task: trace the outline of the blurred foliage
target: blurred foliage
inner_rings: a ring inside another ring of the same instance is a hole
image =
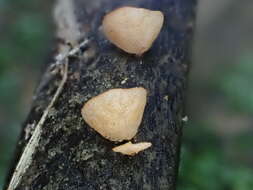
[[[193,120],[185,126],[181,158],[181,163],[179,171],[179,190],[251,190],[253,186],[253,171],[252,160],[253,156],[252,147],[253,140],[252,135],[252,131],[240,132],[230,137],[223,137],[212,129],[217,128],[214,123],[210,127],[210,121],[204,121],[200,118]],[[209,93],[215,92],[215,99],[218,99],[218,103],[222,101],[229,112],[235,112],[239,115],[253,115],[253,90],[252,86],[253,82],[253,55],[243,54],[236,60],[234,64],[224,65],[218,65],[218,72],[204,84]],[[229,144],[230,151],[227,150],[226,143]],[[229,138],[229,142],[227,143],[225,138]]]
[[[253,114],[253,90],[252,86],[253,82],[253,56],[251,55],[244,55],[240,57],[240,59],[237,64],[232,66],[233,67],[229,69],[225,68],[224,74],[220,77],[220,81],[219,79],[216,84],[217,86],[221,91],[224,95],[227,102],[230,106],[233,109],[240,112],[246,112],[250,114]]]
[[[43,62],[45,61],[47,55],[50,51],[50,43],[52,39],[52,25],[50,1],[28,0],[0,0],[0,67],[0,156],[0,189],[2,189],[3,181],[9,167],[20,130],[21,123],[25,116],[29,110],[29,103],[31,100],[32,92],[39,77],[39,71]]]
[[[181,163],[179,171],[179,190],[247,190],[251,190],[253,186],[253,174],[252,169],[248,168],[246,164],[231,161],[231,159],[226,156],[223,145],[222,139],[209,129],[211,128],[204,123],[198,124],[192,123],[185,126],[185,134],[181,155]],[[235,141],[237,145],[244,144],[238,139]],[[241,147],[236,147],[235,150],[238,151],[242,151]],[[250,139],[250,143],[252,143],[252,139]],[[248,142],[245,144],[249,145]]]

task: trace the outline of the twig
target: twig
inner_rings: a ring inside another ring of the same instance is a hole
[[[60,64],[64,63],[64,60],[72,56],[74,56],[80,52],[82,48],[85,48],[88,43],[89,43],[90,39],[86,39],[82,41],[78,46],[71,49],[67,53],[63,54],[59,54],[55,57],[56,61],[57,62],[52,63],[48,69],[48,70],[45,74],[43,78],[44,78],[38,86],[35,94],[37,94],[49,83],[50,83],[53,78],[54,75],[59,71],[57,66],[62,65]],[[36,99],[36,97],[32,97],[35,99]]]
[[[41,130],[44,123],[50,110],[53,106],[60,94],[67,80],[68,72],[68,60],[66,55],[65,57],[60,60],[65,63],[62,67],[63,72],[63,76],[61,82],[58,87],[53,97],[48,106],[45,110],[40,120],[36,126],[32,136],[31,137],[25,148],[17,165],[14,172],[9,185],[8,190],[14,190],[17,186],[23,175],[26,171],[26,170],[30,165],[32,161],[32,157],[35,151],[35,150],[39,143],[42,130]]]
[[[64,54],[58,54],[60,55],[56,56],[56,60],[55,64],[52,65],[52,67],[55,66],[62,64],[63,60],[64,60],[69,57],[76,55],[80,50],[80,49],[85,47],[89,42],[89,39],[86,39],[80,43],[77,47],[75,47],[68,52]]]

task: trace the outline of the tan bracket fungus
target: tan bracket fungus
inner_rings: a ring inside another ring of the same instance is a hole
[[[129,143],[126,143],[122,145],[118,146],[114,148],[113,149],[114,152],[118,152],[122,154],[132,156],[139,153],[139,152],[144,150],[152,146],[152,143],[148,142],[144,142],[133,144],[131,142],[127,142]]]
[[[142,119],[145,107],[147,100],[147,90],[141,87],[135,87],[137,88],[123,89],[112,89],[105,92],[94,97],[85,103],[81,111],[83,117],[87,124],[99,133],[104,137],[112,141],[117,141],[130,140],[135,136],[137,132]]]
[[[159,34],[163,25],[164,20],[164,16],[162,12],[158,11],[154,11],[142,8],[128,7],[121,7],[109,13],[104,17],[102,25],[105,36],[115,45],[125,51],[132,54],[141,55],[145,52],[148,51]]]

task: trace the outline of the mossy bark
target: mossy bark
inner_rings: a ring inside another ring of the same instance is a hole
[[[87,47],[81,50],[79,55],[69,59],[68,79],[59,97],[50,111],[45,122],[42,127],[42,131],[38,146],[32,156],[32,161],[15,189],[22,190],[30,189],[59,190],[75,190],[79,189],[86,190],[109,189],[114,190],[172,190],[176,189],[176,183],[179,161],[180,145],[183,123],[185,94],[189,64],[196,0],[91,0],[73,0],[73,6],[75,15],[79,28],[85,34],[79,39],[82,40],[88,37],[90,40]],[[152,147],[132,157],[113,152],[112,148],[118,144],[105,139],[87,125],[81,115],[81,109],[84,103],[92,97],[112,88],[129,88],[141,86],[148,90],[147,104],[138,134],[134,137],[133,142],[140,142],[145,141],[152,142]],[[159,36],[149,51],[140,57],[128,54],[120,50],[106,40],[101,31],[101,22],[105,13],[124,5],[136,6],[161,11],[165,14],[165,23]],[[34,130],[32,126],[36,125],[50,101],[58,86],[61,79],[60,73],[50,77],[51,73],[45,73],[41,79],[41,85],[36,92],[31,111],[24,125],[24,129],[17,146],[16,158],[6,184],[7,189],[17,163]],[[60,40],[66,42],[66,38]],[[45,72],[50,72],[47,68]]]

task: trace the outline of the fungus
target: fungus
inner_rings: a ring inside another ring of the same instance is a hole
[[[139,153],[139,152],[144,150],[152,146],[152,143],[148,142],[144,142],[133,144],[131,142],[127,142],[129,143],[126,143],[122,145],[118,146],[114,148],[113,149],[114,152],[118,152],[125,155],[129,155],[132,156]]]
[[[81,112],[84,119],[88,125],[99,133],[104,137],[112,141],[116,141],[129,140],[133,138],[136,134],[142,119],[147,99],[147,92],[144,88],[140,87],[125,89],[112,89],[105,92],[91,99],[86,103],[84,105]]]
[[[163,13],[159,11],[154,11],[142,8],[128,7],[123,7],[115,10],[109,13],[104,17],[102,25],[103,27],[103,31],[105,35],[113,44],[127,52],[132,54],[141,55],[148,50],[149,50],[155,40],[158,36],[162,27],[164,19]]]

